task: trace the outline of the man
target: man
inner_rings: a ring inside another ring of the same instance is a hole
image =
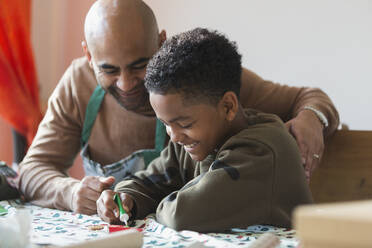
[[[49,100],[48,109],[32,145],[20,167],[19,188],[28,200],[40,206],[71,210],[79,213],[90,214],[96,213],[96,201],[103,190],[111,187],[116,181],[129,173],[141,169],[159,153],[165,142],[164,131],[157,121],[149,103],[148,96],[143,84],[147,62],[158,49],[166,38],[166,31],[159,32],[155,18],[150,8],[140,0],[99,0],[90,8],[85,21],[85,40],[82,44],[86,56],[73,62],[64,75]],[[295,138],[299,146],[308,177],[319,161],[323,152],[323,139],[338,127],[338,114],[328,96],[318,89],[287,87],[265,81],[250,71],[243,69],[241,93],[240,97],[243,107],[248,107],[279,115]],[[67,176],[67,172],[81,147],[86,176],[80,181]]]

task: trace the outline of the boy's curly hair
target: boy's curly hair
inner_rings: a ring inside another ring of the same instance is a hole
[[[235,43],[228,40],[225,36],[218,32],[202,28],[195,29],[179,34],[167,40],[149,62],[147,67],[145,79],[145,86],[149,92],[163,95],[170,93],[181,93],[185,102],[206,101],[212,104],[216,104],[226,92],[232,91],[239,97],[241,82],[241,55],[237,52],[237,48]]]

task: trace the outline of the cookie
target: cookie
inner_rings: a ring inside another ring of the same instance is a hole
[[[92,225],[87,227],[89,228],[87,229],[94,231],[100,230],[104,229],[104,225]]]

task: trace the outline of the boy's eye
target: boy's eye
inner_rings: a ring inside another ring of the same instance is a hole
[[[194,123],[194,122],[191,123],[183,125],[180,124],[180,127],[186,129],[188,129],[192,127]]]

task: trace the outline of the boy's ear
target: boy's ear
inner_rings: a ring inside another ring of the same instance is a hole
[[[84,54],[87,58],[90,66],[92,67],[91,55],[88,49],[87,44],[85,40],[83,40],[81,44],[83,49]]]
[[[231,121],[235,119],[236,114],[238,111],[239,105],[239,101],[235,93],[231,91],[229,91],[225,93],[221,100],[222,107],[225,114],[225,117],[227,121]]]

